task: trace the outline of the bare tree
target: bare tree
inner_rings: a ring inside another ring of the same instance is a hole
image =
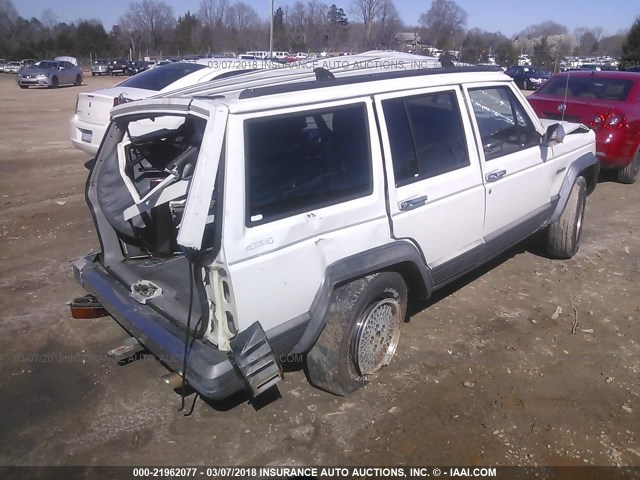
[[[353,0],[351,6],[351,12],[355,17],[363,22],[365,29],[366,41],[369,45],[371,37],[371,30],[374,23],[380,16],[383,11],[385,3],[385,0]]]
[[[377,43],[385,45],[388,45],[392,43],[393,37],[398,30],[402,28],[402,22],[394,3],[393,0],[384,0],[383,8],[382,8],[379,19],[379,30],[377,36]]]
[[[249,5],[243,2],[238,2],[228,9],[226,17],[226,24],[232,31],[237,45],[240,49],[244,49],[253,44],[251,36],[251,32],[256,30],[260,23],[260,18],[256,11]]]
[[[304,49],[307,45],[307,40],[306,36],[307,32],[306,26],[307,16],[307,11],[303,3],[298,0],[290,8],[286,7],[284,11],[284,19],[291,48],[298,49]]]
[[[119,24],[114,26],[114,33],[125,41],[129,50],[130,50],[132,58],[136,58],[142,38],[142,33],[137,28],[130,17],[124,16],[119,18]]]
[[[15,21],[18,16],[17,11],[12,1],[13,0],[0,0],[0,16],[4,17],[11,21]]]
[[[228,10],[230,7],[229,0],[200,0],[199,16],[202,22],[207,26],[211,27],[224,24]]]
[[[227,25],[239,32],[245,31],[250,27],[259,23],[259,17],[256,11],[248,4],[243,2],[239,2],[229,8],[227,18]]]
[[[439,48],[447,48],[451,46],[450,42],[455,32],[466,25],[467,19],[467,13],[453,0],[434,0],[429,10],[421,15],[419,19],[419,23],[428,30],[428,35]]]
[[[150,47],[156,50],[160,49],[175,25],[175,18],[172,7],[159,0],[144,0],[141,2],[135,2],[130,5],[125,17],[131,19],[131,23],[134,29],[140,33]]]
[[[40,19],[44,26],[49,29],[53,30],[59,22],[56,14],[51,8],[47,8],[42,14]]]

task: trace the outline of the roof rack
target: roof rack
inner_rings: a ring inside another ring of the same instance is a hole
[[[289,65],[283,68],[269,69],[260,69],[245,73],[211,81],[160,94],[154,95],[153,98],[171,96],[202,97],[220,95],[229,96],[235,98],[246,89],[263,87],[286,83],[295,83],[313,80],[317,78],[314,67],[327,64],[334,65],[326,69],[337,77],[354,76],[382,70],[380,66],[388,62],[400,62],[405,64],[405,69],[416,69],[415,65],[429,65],[421,68],[436,68],[440,63],[437,58],[421,56],[399,52],[388,52],[373,51],[350,56],[311,60]]]
[[[469,67],[425,68],[410,70],[396,70],[372,73],[336,78],[324,78],[296,83],[286,83],[246,89],[240,92],[239,99],[245,99],[285,93],[289,93],[322,88],[355,84],[371,81],[414,77],[432,75],[438,75],[452,73],[464,73],[497,72],[503,70],[497,66],[471,66]]]

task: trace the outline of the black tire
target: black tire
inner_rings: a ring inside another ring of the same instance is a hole
[[[356,280],[335,289],[332,298],[325,326],[316,343],[307,355],[305,369],[309,382],[318,388],[337,395],[345,395],[365,385],[370,377],[392,359],[400,334],[400,326],[404,319],[407,302],[407,288],[401,275],[394,272],[381,272]],[[388,319],[392,327],[385,328],[389,323],[384,324]],[[372,355],[366,356],[367,349]],[[364,370],[367,366],[372,370]]]
[[[77,75],[74,84],[76,86],[81,86],[82,82],[82,80],[80,75]]]
[[[18,86],[22,89],[28,89],[28,85],[20,85]]]
[[[522,80],[519,85],[519,88],[522,90],[526,90],[526,81],[524,80]]]
[[[561,215],[555,222],[548,226],[546,246],[549,254],[554,257],[564,259],[572,258],[579,250],[583,222],[586,203],[587,189],[587,183],[584,177],[580,176],[576,180],[571,191],[569,198]]]
[[[54,76],[52,79],[52,83],[50,88],[58,88],[59,84],[59,81],[57,76]]]
[[[96,76],[96,73],[94,72],[91,73],[92,76]]]
[[[640,167],[640,151],[639,149],[633,160],[626,167],[622,168],[617,171],[617,179],[619,183],[628,184],[632,184],[636,181]]]

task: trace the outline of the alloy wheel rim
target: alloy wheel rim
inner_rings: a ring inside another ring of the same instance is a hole
[[[371,375],[390,362],[396,350],[399,341],[401,320],[400,315],[400,305],[395,299],[387,298],[377,302],[367,309],[358,322],[355,333],[353,355],[357,369],[361,375]]]

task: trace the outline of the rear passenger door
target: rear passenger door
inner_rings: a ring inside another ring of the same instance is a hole
[[[474,264],[482,241],[482,229],[484,220],[485,196],[477,152],[473,145],[472,129],[460,89],[450,86],[383,95],[375,97],[382,136],[388,182],[389,209],[395,238],[411,238],[422,251],[427,263],[432,269],[436,284],[444,281]]]
[[[384,176],[379,142],[371,142],[370,129],[376,135],[374,110],[371,97],[346,101],[330,102],[308,106],[282,107],[261,112],[230,114],[226,137],[225,210],[223,237],[224,252],[233,284],[240,330],[259,319],[266,331],[288,320],[301,321],[309,318],[309,310],[324,279],[327,267],[345,258],[391,242],[385,207]],[[291,285],[295,285],[295,295],[291,295]]]

